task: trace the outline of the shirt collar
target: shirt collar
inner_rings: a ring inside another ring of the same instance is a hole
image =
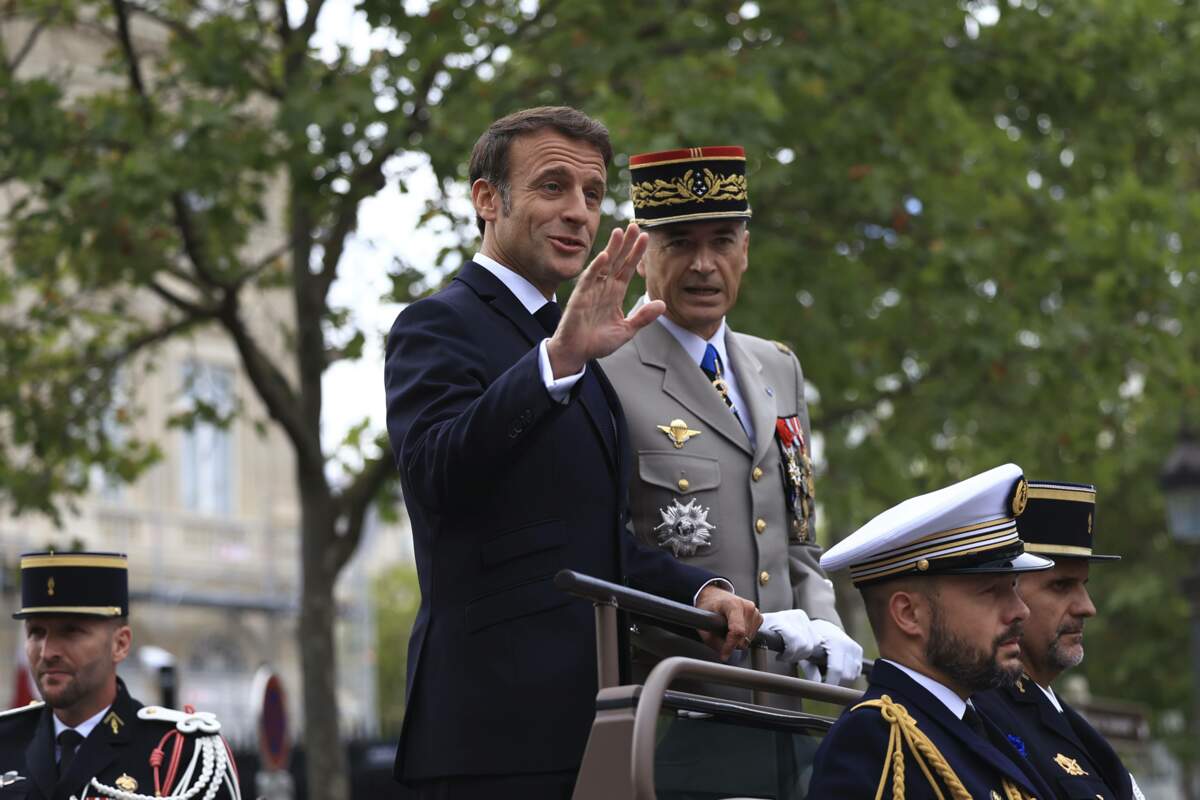
[[[1031,681],[1043,692],[1059,713],[1063,712],[1062,706],[1052,688],[1047,687],[1043,687],[1035,681]]]
[[[493,275],[504,284],[530,314],[534,313],[548,302],[553,302],[554,296],[548,301],[532,283],[516,272],[478,251],[471,259]]]
[[[710,339],[706,340],[669,319],[664,314],[657,317],[658,321],[669,331],[685,350],[698,366],[701,362],[708,344],[712,344],[717,351],[725,370],[729,371],[729,362],[725,345],[726,323],[723,317],[718,329]]]
[[[111,705],[87,720],[73,727],[73,729],[86,739],[99,723],[104,716],[111,708]],[[72,728],[61,721],[56,715],[52,715],[54,726],[55,740],[65,730]]]
[[[952,690],[934,679],[889,659],[882,659],[903,672],[932,694],[948,708],[955,717],[961,720],[965,712],[967,703]]]

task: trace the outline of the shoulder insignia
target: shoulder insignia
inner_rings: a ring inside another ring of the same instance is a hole
[[[138,711],[138,719],[162,722],[175,725],[180,732],[187,734],[193,733],[212,734],[219,733],[221,726],[215,715],[209,712],[194,712],[186,710],[182,711],[158,706],[146,706]]]
[[[31,701],[28,705],[7,710],[0,711],[0,718],[9,716],[13,716],[32,711],[39,710],[44,706],[44,702],[40,701]]]
[[[783,342],[776,340],[771,340],[772,344],[776,347],[776,349],[785,354],[792,355],[793,351],[785,344]]]

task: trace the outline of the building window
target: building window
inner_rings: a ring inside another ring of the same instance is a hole
[[[182,500],[184,508],[200,514],[225,517],[233,515],[234,458],[230,425],[234,409],[234,374],[232,369],[199,361],[187,361],[183,367],[184,413],[191,416],[191,426],[184,429],[181,459]]]

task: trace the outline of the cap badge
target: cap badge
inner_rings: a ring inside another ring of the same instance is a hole
[[[688,169],[683,176],[670,179],[659,178],[632,184],[632,196],[636,207],[655,207],[693,202],[747,200],[746,179],[744,175],[734,174],[720,175],[707,168],[700,171]]]
[[[116,787],[127,792],[134,792],[138,787],[138,781],[124,772],[115,782]]]
[[[53,597],[55,594],[55,580],[53,577],[49,577],[47,583],[47,595]]]
[[[124,723],[122,719],[117,715],[115,711],[111,711],[103,720],[101,724],[109,725],[113,734],[117,734]]]
[[[1089,773],[1082,769],[1076,760],[1058,752],[1053,761],[1062,768],[1068,775],[1077,776],[1088,775]]]
[[[1028,498],[1028,484],[1025,478],[1023,477],[1018,481],[1014,491],[1012,502],[1012,511],[1014,516],[1020,516],[1024,511],[1026,507]]]
[[[672,442],[676,449],[681,449],[686,442],[691,438],[702,433],[701,431],[690,429],[687,423],[681,419],[673,419],[666,425],[660,425],[656,427],[665,434]]]
[[[1093,515],[1089,512],[1087,520],[1087,532],[1089,536],[1093,533]]]
[[[669,550],[677,557],[694,555],[700,548],[711,545],[711,532],[717,527],[706,520],[710,509],[700,507],[696,500],[692,499],[685,506],[675,499],[670,507],[660,510],[662,522],[653,529],[656,534],[656,543],[659,547]]]

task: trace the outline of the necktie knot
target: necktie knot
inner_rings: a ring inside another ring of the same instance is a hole
[[[720,357],[718,352],[714,345],[710,343],[706,347],[703,357],[700,363],[701,369],[709,376],[710,380],[714,379],[722,374],[722,367]]]
[[[533,315],[548,335],[553,335],[561,318],[562,313],[560,308],[556,302],[552,301],[548,301],[537,310]]]

